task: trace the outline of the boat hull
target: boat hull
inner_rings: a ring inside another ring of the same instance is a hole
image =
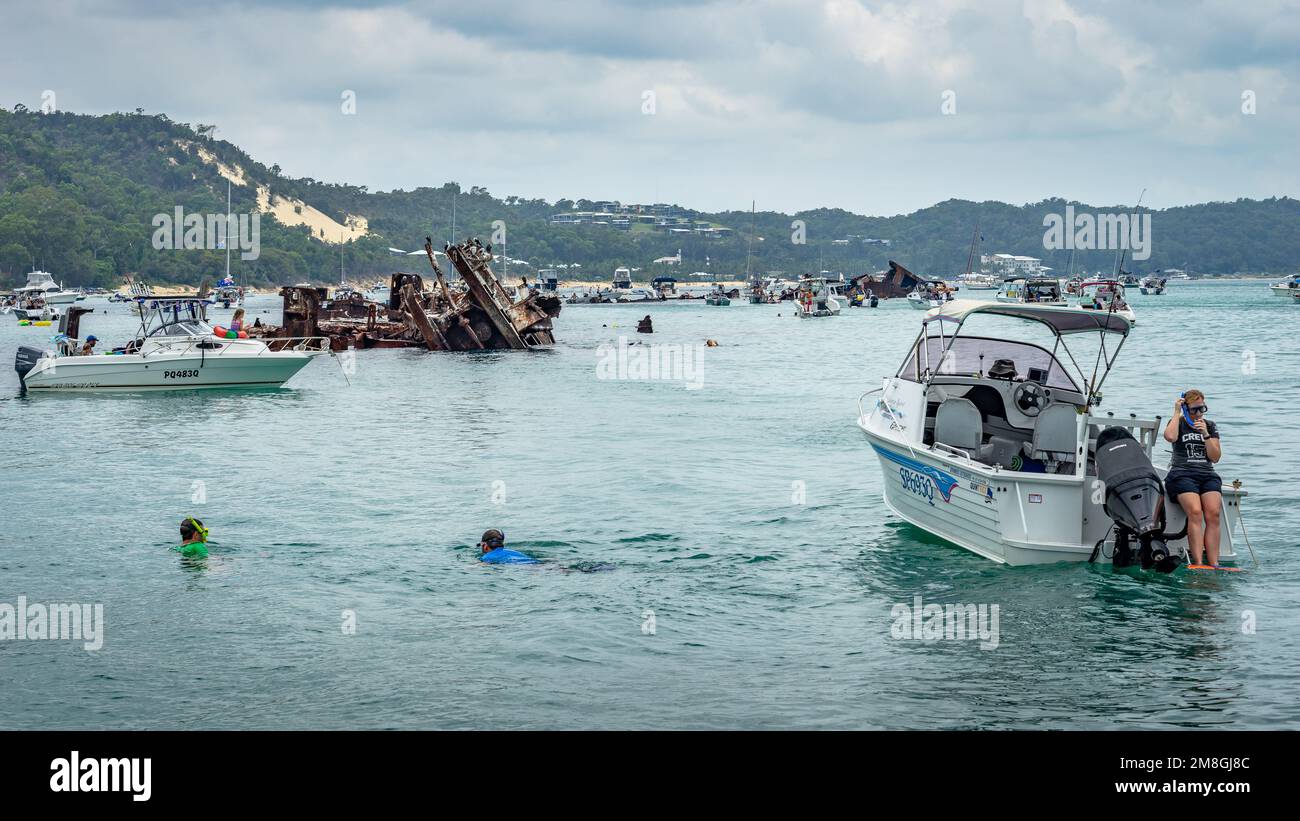
[[[248,357],[188,356],[171,358],[133,355],[98,355],[82,357],[42,358],[22,380],[27,391],[133,391],[186,390],[243,387],[279,387],[312,360],[310,355],[295,352],[269,353],[260,356]]]
[[[941,539],[993,561],[1014,566],[1090,560],[1097,542],[1109,539],[1111,521],[1092,492],[1086,490],[1088,477],[1058,476],[997,469],[949,457],[929,448],[911,446],[872,430],[869,422],[859,421],[881,465],[886,507],[901,519]],[[1238,521],[1241,491],[1224,487],[1224,513],[1221,523],[1221,564],[1237,560],[1232,537]],[[1180,507],[1166,501],[1167,532],[1178,532],[1186,521]],[[1169,542],[1172,548],[1185,548],[1186,538]],[[1106,541],[1103,558],[1109,557],[1114,542]]]

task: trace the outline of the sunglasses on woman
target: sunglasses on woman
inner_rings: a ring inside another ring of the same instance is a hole
[[[1202,405],[1188,406],[1189,413],[1194,413],[1203,414],[1208,411],[1208,405],[1200,404]]]

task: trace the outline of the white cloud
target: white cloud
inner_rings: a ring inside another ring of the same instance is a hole
[[[385,188],[436,185],[448,179],[527,196],[673,200],[708,209],[741,207],[753,196],[772,209],[838,206],[869,213],[898,213],[953,196],[1021,202],[1057,195],[1115,203],[1148,183],[1151,204],[1295,193],[1300,179],[1290,146],[1300,120],[1296,94],[1299,17],[1294,3],[1131,4],[1104,0],[861,2],[579,2],[550,4],[499,1],[383,3],[170,6],[121,2],[91,6],[60,0],[16,14],[0,55],[0,104],[38,104],[42,89],[56,89],[61,108],[92,113],[145,107],[182,121],[218,123],[219,135],[292,174]],[[1242,116],[1239,95],[1249,87],[1258,97],[1258,115]],[[357,115],[344,116],[338,107],[343,89],[357,92]],[[940,114],[941,93],[957,92],[957,116]],[[641,114],[642,92],[657,93],[657,114]]]

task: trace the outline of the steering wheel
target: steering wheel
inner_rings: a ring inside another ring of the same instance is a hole
[[[1036,382],[1023,382],[1016,387],[1013,393],[1013,400],[1018,409],[1027,416],[1036,417],[1042,410],[1046,408],[1050,401],[1043,386]]]

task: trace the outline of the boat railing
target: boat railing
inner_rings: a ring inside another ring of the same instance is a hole
[[[329,339],[323,336],[282,338],[270,337],[261,339],[227,340],[214,337],[203,336],[171,339],[154,337],[149,339],[155,346],[140,352],[143,358],[162,353],[176,355],[191,353],[208,357],[220,357],[232,350],[239,350],[245,355],[259,356],[268,353],[294,352],[311,353],[327,353],[331,350]],[[254,353],[249,351],[247,346],[223,344],[223,342],[255,341],[262,343],[262,347]]]
[[[863,401],[869,396],[883,392],[883,387],[869,390],[865,392],[858,398],[857,402],[859,413],[859,419],[865,419],[867,415],[863,406]]]
[[[1164,423],[1160,415],[1152,419],[1138,419],[1135,414],[1123,419],[1109,414],[1103,417],[1088,415],[1088,439],[1090,447],[1095,446],[1096,437],[1107,427],[1123,427],[1138,440],[1150,457],[1159,438]]]
[[[311,337],[267,338],[259,340],[267,345],[269,352],[281,352],[286,351],[327,353],[331,350],[329,338],[321,336]]]
[[[942,451],[967,461],[974,461],[968,451],[964,450],[936,441],[932,444],[933,449]]]

